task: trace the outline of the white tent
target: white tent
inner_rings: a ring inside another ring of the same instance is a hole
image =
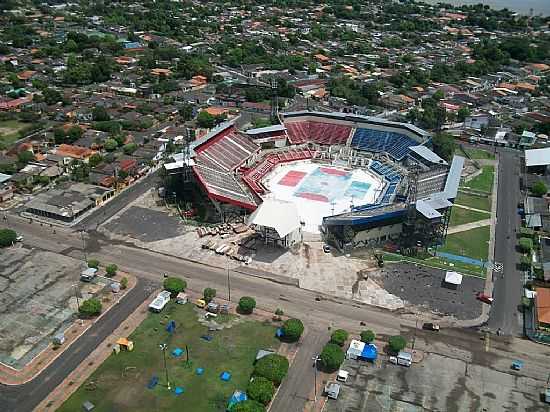
[[[301,223],[298,213],[298,209],[294,203],[274,199],[266,198],[260,205],[249,217],[247,221],[248,225],[255,225],[262,228],[273,229],[287,247],[300,240]]]
[[[365,346],[365,343],[357,340],[352,340],[345,356],[349,359],[356,359],[362,355],[363,350]]]
[[[449,284],[459,286],[462,282],[463,276],[460,274],[456,272],[452,271],[447,271],[445,277],[445,282]]]

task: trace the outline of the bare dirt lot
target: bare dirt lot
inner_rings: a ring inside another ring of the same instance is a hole
[[[17,246],[0,250],[0,362],[16,368],[22,367],[51,342],[52,337],[67,327],[73,320],[77,309],[76,292],[83,300],[104,287],[101,285],[79,282],[79,275],[83,267],[83,262],[63,255]]]

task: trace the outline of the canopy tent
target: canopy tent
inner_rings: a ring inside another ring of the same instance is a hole
[[[361,357],[364,349],[365,347],[365,343],[357,340],[352,340],[346,353],[347,358],[350,359],[357,359]]]
[[[363,349],[361,354],[361,358],[370,361],[375,361],[377,358],[377,349],[376,345],[372,344],[366,344]]]
[[[242,391],[239,390],[235,390],[233,394],[229,400],[227,408],[228,411],[236,404],[244,401],[248,399],[246,393]]]
[[[461,284],[462,282],[463,276],[460,274],[456,272],[452,271],[447,271],[445,277],[445,283],[457,286]]]
[[[274,229],[276,231],[280,238],[283,238],[301,227],[300,220],[297,208],[294,203],[266,198],[263,202],[248,218],[248,225],[255,225]]]

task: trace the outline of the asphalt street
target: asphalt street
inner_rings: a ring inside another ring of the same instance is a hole
[[[33,380],[23,385],[15,386],[0,385],[0,411],[13,412],[23,412],[32,411],[36,406],[43,399],[99,345],[112,333],[114,329],[136,309],[151,292],[150,282],[145,280],[139,280],[136,286],[112,309],[77,340],[69,349],[65,351]]]
[[[521,302],[522,290],[522,273],[518,270],[519,256],[516,250],[517,240],[516,235],[521,222],[517,210],[518,203],[520,199],[519,175],[520,171],[519,157],[518,152],[505,149],[500,149],[499,154],[499,180],[497,202],[497,218],[495,230],[495,261],[504,264],[502,273],[493,272],[494,282],[493,296],[495,300],[492,306],[488,323],[489,328],[495,331],[499,329],[505,334],[522,335],[521,312],[517,309]]]

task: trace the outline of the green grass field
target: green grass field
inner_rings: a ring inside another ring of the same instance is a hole
[[[30,125],[16,120],[7,120],[0,122],[0,142],[7,147],[11,146],[12,144],[20,138],[19,132]]]
[[[93,412],[128,411],[140,412],[161,411],[180,411],[193,412],[224,411],[228,400],[235,389],[245,390],[251,374],[256,353],[260,349],[278,348],[279,343],[275,336],[275,327],[257,322],[245,320],[234,324],[231,328],[213,332],[214,339],[208,343],[199,337],[208,333],[206,327],[197,322],[197,314],[192,304],[180,305],[171,302],[161,314],[150,314],[130,337],[134,344],[134,350],[110,356],[91,376],[57,411],[62,412],[82,411],[82,402],[88,400],[97,406]],[[167,342],[169,350],[166,354],[172,392],[167,391],[161,351],[158,346]],[[192,364],[189,368],[185,362],[185,354],[177,359],[170,354],[175,347],[185,349],[187,344]],[[176,321],[176,330],[171,337],[164,327],[170,318]],[[159,384],[152,390],[145,388],[153,374],[159,377]],[[220,381],[219,375],[224,371],[228,371],[233,375],[229,382]],[[176,397],[173,390],[175,386],[184,387],[184,393]],[[195,370],[198,366],[205,369],[203,376],[196,375]]]
[[[452,208],[451,215],[450,226],[456,226],[468,223],[470,223],[490,218],[490,214],[488,213],[474,211],[462,208],[456,206]]]
[[[494,166],[483,166],[482,173],[463,185],[466,187],[468,187],[474,190],[488,193],[492,193],[494,174]]]
[[[488,252],[488,246],[490,238],[490,227],[488,226],[448,235],[444,246],[438,250],[468,257],[481,260],[487,260]]]
[[[491,209],[491,197],[487,196],[480,196],[472,195],[461,192],[459,192],[455,202],[457,204],[466,206],[471,207],[476,209],[490,211]]]
[[[482,149],[472,148],[465,148],[465,152],[473,159],[482,159],[493,160],[496,158],[495,157],[494,153]]]

